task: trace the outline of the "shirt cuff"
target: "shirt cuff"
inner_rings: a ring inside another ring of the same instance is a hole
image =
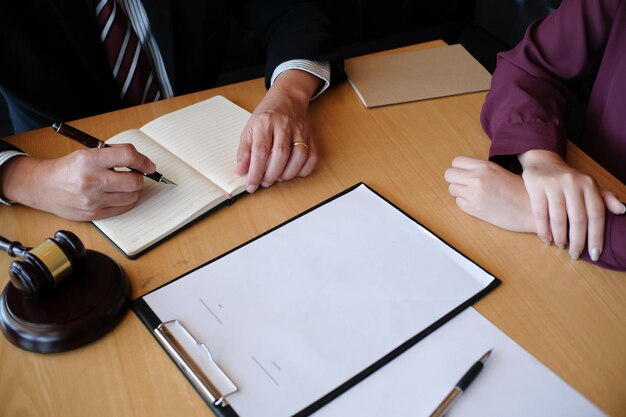
[[[27,154],[23,152],[19,151],[10,150],[8,151],[4,151],[0,152],[0,170],[4,164],[14,157],[19,156],[27,156]],[[7,205],[11,205],[12,201],[7,200],[6,201],[0,193],[0,203]]]
[[[270,85],[271,86],[279,75],[286,70],[295,69],[301,70],[309,73],[319,78],[324,82],[322,86],[320,86],[316,92],[311,98],[311,101],[324,92],[330,85],[330,63],[326,61],[314,61],[303,59],[293,59],[285,62],[276,67],[272,75]]]

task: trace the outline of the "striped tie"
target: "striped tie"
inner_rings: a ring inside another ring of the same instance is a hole
[[[128,105],[135,105],[158,100],[161,96],[159,89],[158,80],[154,77],[149,60],[140,43],[137,35],[131,26],[127,17],[122,9],[117,5],[115,0],[99,0],[96,9],[96,17],[107,59],[113,71],[113,75],[120,87],[120,98]]]

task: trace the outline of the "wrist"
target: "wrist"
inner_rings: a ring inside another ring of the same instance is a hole
[[[316,76],[305,71],[294,69],[290,69],[282,72],[275,80],[270,89],[290,97],[291,99],[295,100],[301,104],[307,105],[320,86],[322,80]]]
[[[543,164],[554,163],[565,163],[561,156],[554,152],[546,150],[540,149],[536,149],[534,150],[530,150],[522,153],[517,156],[520,163],[523,169],[526,169],[532,166]]]
[[[20,203],[25,205],[32,206],[34,197],[32,190],[36,183],[34,172],[40,161],[38,159],[27,156],[19,156],[13,158],[5,163],[0,170],[0,192],[3,198],[9,201]]]

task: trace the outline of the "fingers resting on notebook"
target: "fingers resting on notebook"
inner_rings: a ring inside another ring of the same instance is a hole
[[[259,186],[267,187],[278,181],[284,181],[299,176],[309,175],[313,170],[319,158],[318,151],[308,119],[308,109],[310,98],[319,84],[319,79],[305,72],[296,70],[279,76],[262,101],[253,113],[242,133],[238,151],[235,172],[240,175],[247,175],[247,192],[254,192]]]

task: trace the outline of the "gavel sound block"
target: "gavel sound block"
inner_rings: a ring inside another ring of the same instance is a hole
[[[11,256],[19,256],[21,260],[13,262],[9,271],[10,281],[0,295],[0,329],[10,342],[23,349],[40,353],[62,352],[82,346],[104,335],[120,321],[130,302],[130,286],[121,267],[109,257],[96,251],[86,250],[78,238],[70,232],[59,231],[52,237],[33,249],[24,248],[19,242],[10,242],[0,237],[0,249],[5,250]]]

